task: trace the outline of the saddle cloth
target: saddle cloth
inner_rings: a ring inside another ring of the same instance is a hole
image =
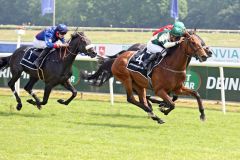
[[[42,49],[35,48],[29,47],[30,48],[26,48],[25,51],[24,55],[21,61],[20,60],[20,64],[28,68],[33,70],[37,70],[37,67],[33,64],[36,59],[37,59],[39,55],[42,50]]]
[[[143,67],[143,63],[146,59],[150,57],[151,54],[147,53],[146,50],[146,49],[138,51],[129,59],[128,63],[127,68],[127,69],[133,71],[133,72],[137,72],[147,79],[151,79],[151,75],[153,68],[161,62],[162,58],[163,57],[159,54],[155,60],[155,61],[150,62],[147,69]]]

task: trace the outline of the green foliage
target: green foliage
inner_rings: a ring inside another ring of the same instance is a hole
[[[183,20],[186,22],[187,26],[192,26],[191,28],[203,28],[222,29],[240,29],[240,23],[239,19],[240,11],[240,5],[239,0],[227,0],[223,1],[215,0],[204,1],[200,0],[189,0],[189,4],[188,9],[189,7],[189,12],[188,16]]]
[[[170,17],[170,12],[171,0],[102,0],[104,1],[96,0],[56,0],[56,23],[65,23],[72,26],[95,27],[128,27],[151,28],[156,28],[171,23],[173,23],[174,19]],[[201,28],[208,29],[206,28],[219,29],[239,29],[240,25],[239,21],[240,7],[239,0],[224,0],[226,1],[212,0],[207,1],[199,0],[179,0],[179,19],[185,23],[186,23],[187,28]],[[52,25],[52,14],[41,15],[41,0],[26,0],[22,1],[10,0],[0,0],[1,5],[0,6],[0,24],[13,24],[20,25],[23,23],[28,23],[38,25]]]

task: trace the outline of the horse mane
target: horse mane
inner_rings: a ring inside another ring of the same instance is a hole
[[[71,34],[71,38],[75,38],[79,36],[80,35],[81,36],[85,36],[84,32],[73,32],[75,33]]]

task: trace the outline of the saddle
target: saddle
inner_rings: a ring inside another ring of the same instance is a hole
[[[45,60],[47,56],[53,52],[54,50],[54,49],[49,52],[46,56],[41,63],[39,68],[36,67],[34,63],[34,61],[38,58],[40,54],[43,50],[43,49],[36,48],[30,47],[29,47],[24,50],[25,51],[24,55],[21,60],[20,63],[21,65],[26,67],[31,70],[36,70],[38,74],[38,77],[42,80],[44,80],[44,74],[42,68],[41,68],[44,63]]]
[[[20,60],[20,64],[32,70],[37,70],[37,67],[33,64],[35,60],[39,57],[39,55],[42,51],[43,49],[36,48],[30,47],[28,48],[26,48],[25,51],[24,55],[21,61]]]
[[[147,52],[147,51],[146,47],[145,49],[137,51],[129,60],[128,62],[127,69],[131,70],[132,71],[137,72],[147,79],[151,79],[151,75],[153,68],[161,62],[162,58],[163,57],[159,54],[155,59],[156,60],[151,61],[148,66],[147,69],[143,67],[143,62],[150,57],[151,54]]]

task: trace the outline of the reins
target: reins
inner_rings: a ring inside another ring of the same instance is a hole
[[[64,51],[63,54],[64,53],[62,57],[60,58],[65,59],[66,58],[71,54],[75,56],[78,54],[76,53],[75,55],[75,53],[78,48],[76,46],[76,50],[75,48],[74,52],[71,52],[69,48],[71,47],[69,46],[70,47],[65,47]],[[80,40],[79,38],[77,46],[80,44]],[[72,38],[69,40],[69,44],[71,42]],[[81,37],[81,35],[77,33],[80,37]],[[60,54],[61,52],[62,54],[61,50],[60,48]],[[67,53],[68,53],[68,54],[67,55]]]
[[[160,64],[160,67],[166,70],[171,72],[180,74],[181,73],[186,73],[186,69],[182,70],[178,70],[170,69],[171,68],[167,65],[165,64],[164,63],[162,67]],[[191,36],[187,38],[186,43],[190,45],[188,46],[192,47],[190,48],[194,50],[194,55],[199,49],[203,48],[200,46],[196,49],[195,50],[191,43],[189,43],[189,39],[190,39],[192,35],[189,35]],[[192,56],[186,53],[189,53],[187,51],[187,47],[185,47],[185,51],[184,51],[186,56],[189,58],[193,57]]]

